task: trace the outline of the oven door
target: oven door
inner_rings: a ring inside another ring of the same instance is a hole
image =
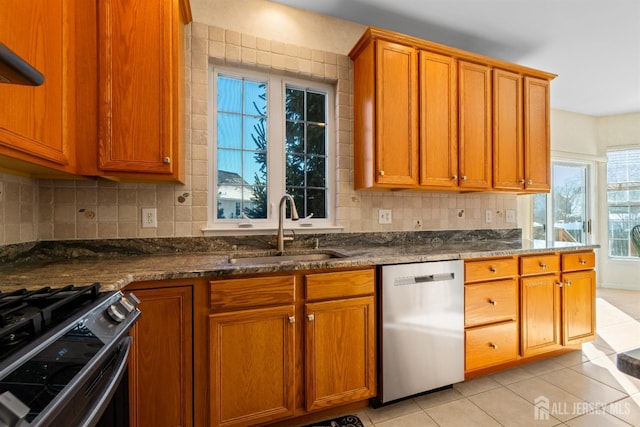
[[[111,401],[123,378],[127,365],[128,356],[131,344],[131,338],[125,335],[112,347],[112,351],[105,352],[103,357],[93,359],[90,367],[86,370],[86,374],[73,383],[63,389],[59,400],[60,404],[43,412],[30,425],[46,427],[66,426],[92,427],[98,423],[105,409]]]

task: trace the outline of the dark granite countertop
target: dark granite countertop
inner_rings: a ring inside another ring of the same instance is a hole
[[[219,241],[205,238],[175,239],[134,239],[130,240],[51,242],[34,245],[20,251],[13,249],[0,252],[0,291],[5,292],[20,288],[57,287],[72,284],[80,286],[99,281],[103,290],[120,289],[132,282],[139,281],[301,270],[478,258],[553,251],[570,251],[594,249],[599,245],[566,244],[549,246],[519,239],[519,230],[495,234],[478,232],[434,232],[418,235],[414,233],[365,233],[357,235],[335,235],[313,236],[298,239],[298,245],[292,245],[286,253],[334,253],[340,257],[322,260],[258,263],[241,261],[234,264],[229,263],[229,257],[272,254],[265,242],[255,238]],[[318,249],[311,249],[316,243],[320,243]]]

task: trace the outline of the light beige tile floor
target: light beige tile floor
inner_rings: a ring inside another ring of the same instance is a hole
[[[594,342],[582,345],[582,350],[457,384],[450,389],[410,399],[378,409],[368,408],[357,414],[366,426],[379,427],[482,426],[569,426],[573,427],[640,426],[640,380],[621,373],[616,368],[616,353],[640,347],[640,291],[597,289],[597,338]],[[539,408],[548,407],[548,412],[539,411],[536,419],[536,403]]]

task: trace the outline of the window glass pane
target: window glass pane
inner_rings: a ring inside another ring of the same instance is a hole
[[[535,194],[533,201],[533,240],[539,240],[546,241],[547,219],[547,194]]]
[[[242,117],[236,114],[218,113],[217,130],[217,135],[218,147],[223,148],[241,148],[242,136]]]
[[[308,211],[314,213],[314,217],[325,218],[326,216],[326,190],[314,189],[308,189],[307,192],[307,207]]]
[[[635,256],[635,249],[631,248],[630,231],[634,225],[640,224],[640,166],[640,149],[623,150],[609,151],[607,155],[607,190],[609,233],[609,254],[613,257],[622,257]]]
[[[304,149],[304,124],[299,122],[293,122],[287,121],[286,126],[286,142],[287,146],[286,148],[287,152],[292,153],[303,153]]]
[[[262,82],[245,81],[244,88],[244,114],[251,115],[266,116],[267,112],[266,97],[266,84]]]
[[[307,115],[306,120],[313,122],[324,123],[326,119],[325,106],[325,94],[321,93],[307,92]]]
[[[326,146],[325,127],[319,125],[311,124],[307,126],[307,152],[310,154],[325,155]]]
[[[553,164],[553,185],[552,189],[553,205],[554,227],[555,240],[565,242],[576,242],[585,243],[586,202],[586,167],[581,165]]]
[[[217,81],[217,93],[218,110],[216,118],[217,130],[217,174],[216,219],[239,219],[243,214],[251,218],[267,218],[267,199],[266,195],[267,175],[267,132],[266,82],[251,81],[240,78],[219,75]]]
[[[286,91],[285,103],[286,107],[286,120],[292,121],[301,120],[305,120],[304,109],[304,97],[305,91],[291,88],[287,88]]]
[[[327,163],[326,94],[319,92],[287,87],[286,92],[287,145],[286,186],[288,192],[294,196],[300,216],[306,216],[313,214],[313,218],[326,218],[327,212],[326,201],[327,185]]]
[[[292,187],[305,187],[305,169],[304,156],[299,155],[287,154],[286,176],[287,186]]]
[[[240,113],[242,105],[242,81],[239,79],[220,76],[218,79],[217,89],[218,93],[217,100],[217,107],[218,111]]]
[[[267,150],[267,124],[265,118],[253,117],[244,117],[244,150]]]
[[[307,173],[306,182],[308,187],[325,187],[325,158],[318,156],[309,156],[307,160]]]

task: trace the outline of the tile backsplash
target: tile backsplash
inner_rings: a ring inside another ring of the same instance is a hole
[[[1,226],[0,244],[48,240],[202,236],[202,230],[207,224],[209,180],[208,165],[208,124],[209,64],[222,64],[266,70],[330,82],[336,86],[336,198],[336,223],[346,232],[407,231],[416,230],[514,228],[516,224],[506,222],[506,210],[517,210],[517,196],[512,194],[480,193],[447,193],[404,191],[353,191],[352,77],[353,73],[351,61],[347,56],[265,39],[198,23],[193,23],[186,27],[186,100],[185,159],[186,181],[184,185],[118,183],[105,180],[37,180],[0,173],[2,188],[0,204]],[[141,208],[157,207],[158,228],[141,228]],[[392,209],[393,222],[389,225],[378,225],[379,208]],[[492,223],[485,223],[486,210],[492,210]]]

